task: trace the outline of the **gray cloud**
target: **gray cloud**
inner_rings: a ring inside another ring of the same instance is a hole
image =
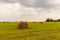
[[[4,2],[4,3],[20,3],[20,4],[28,7],[40,8],[40,7],[43,7],[43,8],[54,8],[58,6],[60,6],[60,4],[58,5],[58,4],[56,4],[56,1],[55,2],[52,2],[51,0],[0,0],[0,2]],[[51,4],[51,2],[53,3]],[[59,0],[58,1],[59,1]],[[49,2],[50,1],[50,2]],[[57,3],[58,3],[58,2]],[[54,4],[55,3],[55,4]]]
[[[28,0],[30,1],[26,0],[20,0],[19,2],[23,5],[30,7],[41,8],[39,7],[48,8],[55,8],[59,6],[60,6],[60,1],[58,0]]]
[[[0,2],[9,3],[15,3],[19,1],[17,0],[0,0]]]

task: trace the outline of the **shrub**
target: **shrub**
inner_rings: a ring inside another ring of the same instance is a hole
[[[34,23],[36,23],[35,21]]]
[[[42,24],[45,22],[40,22]]]
[[[3,23],[6,23],[4,20]]]
[[[28,26],[27,22],[20,21],[17,26],[18,29],[24,29],[28,28]]]
[[[9,23],[9,21],[6,22]]]

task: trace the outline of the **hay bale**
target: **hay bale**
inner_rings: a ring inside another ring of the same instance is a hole
[[[27,29],[28,27],[28,26],[27,22],[20,21],[17,26],[18,29]]]

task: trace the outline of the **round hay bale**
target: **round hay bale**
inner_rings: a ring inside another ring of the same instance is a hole
[[[28,27],[28,26],[27,22],[20,21],[17,26],[18,29],[27,29]]]

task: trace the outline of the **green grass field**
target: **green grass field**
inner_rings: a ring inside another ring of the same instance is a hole
[[[6,23],[0,22],[0,40],[60,40],[60,22],[46,22],[42,23],[38,22],[36,23],[28,22],[29,28],[30,29],[22,29],[20,30],[16,28],[17,24],[18,23],[14,22]]]

